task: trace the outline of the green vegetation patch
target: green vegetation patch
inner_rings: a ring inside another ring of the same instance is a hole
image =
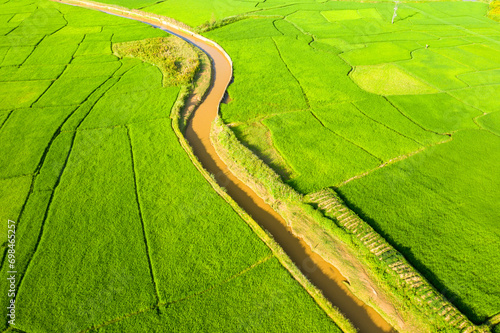
[[[433,94],[414,96],[392,96],[388,99],[399,109],[418,124],[429,130],[440,133],[450,133],[461,129],[470,128],[477,128],[477,125],[474,123],[473,118],[482,114],[481,112],[474,108],[461,103],[451,96],[445,93]]]
[[[113,62],[105,62],[101,63],[97,62],[93,63],[77,64],[70,64],[66,66],[66,69],[60,79],[73,78],[86,78],[90,77],[111,76],[121,67],[121,63],[118,61]]]
[[[500,311],[500,293],[497,274],[492,274],[492,269],[500,259],[496,244],[500,241],[497,209],[500,185],[498,172],[500,157],[500,138],[486,131],[464,130],[453,135],[453,141],[432,147],[397,164],[386,167],[360,179],[352,181],[338,190],[354,210],[379,231],[449,299],[474,321],[481,322]]]
[[[478,118],[477,119],[478,124],[482,127],[500,136],[500,112],[496,111],[485,115]]]
[[[52,192],[59,180],[62,171],[66,166],[66,160],[73,146],[73,141],[75,138],[74,132],[63,132],[56,136],[54,140],[50,142],[50,149],[48,150],[34,183],[33,190],[34,192],[41,191],[45,191]]]
[[[264,120],[264,124],[271,130],[273,140],[278,150],[297,173],[297,177],[293,178],[289,182],[303,193],[313,192],[327,186],[333,186],[357,174],[372,169],[380,164],[380,160],[368,153],[360,147],[348,141],[324,127],[311,113],[306,111],[283,114]],[[312,173],[315,177],[309,177]],[[321,140],[316,139],[321,136]]]
[[[160,37],[138,41],[113,44],[113,52],[120,57],[134,57],[152,64],[158,67],[163,75],[163,86],[186,84],[191,83],[198,68],[199,62],[197,53],[192,46],[185,41],[179,38],[168,38]]]
[[[34,173],[43,154],[44,150],[52,139],[54,134],[66,117],[70,114],[73,109],[62,107],[56,108],[42,108],[20,109],[13,112],[0,131],[0,142],[2,142],[2,148],[3,154],[0,155],[0,178],[5,178]]]
[[[355,67],[354,71],[349,75],[356,84],[363,89],[374,94],[385,95],[406,95],[429,94],[438,92],[436,89],[415,77],[410,75],[407,71],[402,70],[399,66],[391,63],[387,64],[359,66]]]
[[[126,25],[131,25],[131,20],[117,16],[104,13],[99,11],[95,11],[91,14],[83,14],[81,8],[76,7],[74,8],[64,8],[64,15],[66,19],[72,27],[108,27],[110,30],[115,27]],[[147,38],[147,35],[142,36]]]
[[[281,34],[293,37],[300,38],[300,37],[304,38],[306,35],[301,31],[294,25],[285,19],[280,19],[278,20],[274,20],[273,22],[274,26]]]
[[[96,103],[91,112],[82,124],[82,128],[92,128],[114,126],[167,117],[169,116],[169,111],[172,107],[176,99],[180,89],[176,87],[169,87],[165,89],[157,88],[128,92],[125,90],[119,90],[119,82],[114,88],[109,91]]]
[[[475,86],[495,84],[500,84],[500,69],[492,69],[494,70],[482,71],[478,71],[467,73],[462,74],[457,77],[466,83],[470,86]]]
[[[428,130],[417,124],[406,116],[391,104],[387,99],[378,96],[368,99],[352,103],[364,114],[368,117],[382,124],[423,145],[429,145],[438,142],[448,140],[448,137],[443,135],[439,135]]]
[[[70,62],[74,54],[78,47],[78,40],[76,41],[70,38],[65,42],[60,43],[62,44],[57,44],[43,41],[33,52],[25,62],[25,64],[30,65],[49,65],[66,64]],[[54,48],[58,48],[58,52],[54,52]]]
[[[0,110],[6,110],[10,109],[28,107],[40,97],[51,84],[51,80],[40,80],[36,81],[15,81],[3,82],[0,86],[0,99],[2,102],[0,105]]]
[[[385,162],[391,159],[419,149],[423,146],[413,140],[402,135],[394,130],[367,117],[362,113],[351,103],[337,104],[328,109],[320,109],[314,110],[314,114],[318,117],[325,126],[349,141],[364,149],[372,155]],[[345,156],[346,160],[349,157]]]
[[[143,10],[172,17],[182,22],[194,27],[199,26],[212,20],[212,22],[234,15],[255,10],[259,1],[232,1],[210,0],[196,0],[192,1],[178,0],[170,0],[157,3],[147,7]],[[126,0],[137,3],[136,7],[144,7],[139,5],[144,0]],[[105,0],[111,2],[123,2],[118,0]],[[146,0],[150,3],[154,1]]]
[[[3,58],[1,65],[4,66],[22,65],[25,61],[28,56],[30,56],[34,49],[34,47],[30,46],[13,46],[8,49],[8,50]]]
[[[4,58],[8,52],[9,51],[9,47],[0,47],[0,66],[2,63]]]
[[[0,179],[0,187],[2,190],[0,193],[0,204],[4,207],[0,212],[0,218],[6,222],[0,225],[0,230],[1,234],[0,243],[2,250],[2,252],[6,244],[8,235],[7,229],[8,225],[7,221],[11,220],[17,223],[21,209],[29,191],[32,179],[32,175],[29,175],[6,179]]]
[[[477,44],[472,44],[461,46],[460,48],[467,52],[471,53],[480,57],[491,63],[495,64],[500,65],[500,48],[499,50],[500,43],[496,42],[495,45],[489,44],[491,45]]]
[[[148,38],[159,37],[163,37],[167,34],[163,30],[154,27],[150,25],[142,24],[139,25],[135,24],[130,25],[115,27],[103,26],[103,33],[106,33],[110,31],[113,33],[111,41],[114,43],[121,43],[125,42],[142,40],[147,36]]]
[[[303,289],[299,287],[288,278],[288,274],[279,264],[277,260],[273,258],[232,279],[225,283],[194,297],[183,300],[170,305],[165,312],[159,315],[152,311],[145,312],[129,318],[118,323],[103,327],[98,331],[108,333],[113,332],[140,331],[144,328],[142,323],[147,322],[151,330],[162,332],[193,332],[202,327],[204,331],[265,332],[284,332],[302,330],[309,332],[341,332],[339,328],[332,325],[329,319],[319,311],[310,312],[310,308],[320,308],[311,300],[304,302],[303,298],[308,296]],[[270,281],[263,285],[262,281]],[[226,301],[220,303],[221,298]]]
[[[0,67],[0,81],[17,81],[40,80],[55,80],[62,73],[66,66],[63,65],[48,65],[44,66],[28,65],[24,65],[20,67],[14,66],[10,66]]]
[[[436,88],[442,90],[457,89],[466,87],[466,84],[456,78],[457,75],[469,72],[471,68],[458,62],[437,53],[433,51],[430,49],[422,49],[414,51],[412,60],[398,62],[398,66],[399,66],[408,72]],[[433,68],[433,70],[429,72],[429,68]]]
[[[451,91],[450,90],[449,94],[465,104],[480,110],[486,113],[492,112],[500,109],[500,101],[497,97],[500,93],[500,83],[495,85],[486,85]]]
[[[104,41],[87,41],[87,37],[84,42],[80,44],[77,50],[74,55],[75,57],[77,56],[90,55],[101,55],[112,54],[111,45],[109,41],[110,40]]]
[[[109,78],[108,76],[88,77],[67,77],[63,74],[58,80],[54,82],[47,91],[34,105],[36,107],[42,107],[66,105],[80,105],[87,97],[89,95]]]
[[[16,310],[19,309],[19,321],[16,326],[26,331],[36,326],[45,331],[53,330],[62,331],[66,330],[79,331],[96,323],[132,312],[154,302],[155,292],[148,265],[148,256],[135,195],[131,158],[126,129],[83,131],[76,135],[74,146],[60,183],[49,206],[42,237],[16,300]],[[57,284],[50,283],[56,279],[61,282]],[[31,223],[23,220],[19,223]],[[88,311],[79,311],[83,307]]]
[[[33,14],[31,13],[17,13],[19,14],[15,14],[9,21],[8,19],[9,24],[18,24],[25,20],[27,18],[31,16]]]
[[[316,36],[318,38],[328,38],[335,37],[341,35],[345,35],[352,34],[351,30],[347,28],[343,25],[338,22],[332,23],[327,20],[319,11],[307,11],[301,10],[287,16],[287,20],[295,24],[300,27],[305,31]]]
[[[84,44],[87,40],[91,40],[93,35],[99,35],[102,30],[102,27],[100,26],[80,27],[76,27],[71,25],[67,25],[55,33],[58,35],[85,35],[85,37],[84,42],[80,44],[80,45]],[[111,39],[111,35],[107,40],[109,41]]]
[[[357,9],[359,10],[350,9],[326,11],[320,12],[327,20],[331,22],[348,20],[367,19],[376,19],[381,20],[382,18],[380,14],[376,8],[366,8],[362,9]]]
[[[380,43],[373,43],[369,44],[364,48],[353,50],[342,54],[341,57],[352,66],[367,65],[373,65],[383,63],[395,62],[394,61],[411,59],[410,51],[394,43],[386,42],[382,42]]]
[[[274,38],[283,61],[299,83],[311,107],[324,107],[325,104],[329,105],[335,102],[339,103],[353,100],[367,98],[367,94],[349,80],[345,79],[351,68],[347,65],[335,54],[327,51],[315,49],[309,46],[306,42],[288,37]]]
[[[357,10],[332,10],[334,11],[329,11],[321,12],[321,13],[327,20],[331,22],[345,20],[351,20],[363,18]]]
[[[470,67],[474,70],[482,70],[495,69],[500,66],[500,52],[496,52],[493,50],[486,54],[496,55],[496,60],[488,59],[476,53],[481,53],[479,52],[471,52],[466,50],[472,50],[467,46],[463,46],[448,48],[442,48],[434,49],[434,51],[449,58],[461,63]],[[478,51],[476,48],[474,51]]]
[[[283,62],[273,40],[269,39],[251,39],[247,40],[221,43],[226,51],[230,53],[235,65],[234,74],[236,84],[233,84],[227,89],[232,100],[228,105],[222,105],[222,117],[226,122],[245,121],[260,117],[296,110],[306,109],[308,107],[299,84]],[[208,35],[215,34],[215,30]],[[244,64],[251,64],[250,66]]]
[[[88,56],[75,56],[72,61],[71,63],[74,64],[92,63],[96,63],[111,62],[119,60],[116,56],[112,55],[92,55]]]
[[[12,111],[8,111],[2,110],[4,111],[0,111],[0,130],[10,115]]]

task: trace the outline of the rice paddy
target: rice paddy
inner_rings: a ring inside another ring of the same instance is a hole
[[[306,291],[279,262],[271,250],[203,178],[180,145],[172,127],[170,112],[182,89],[190,85],[198,66],[197,52],[185,42],[174,41],[164,31],[105,13],[43,1],[4,1],[0,5],[2,17],[0,108],[0,187],[2,251],[7,252],[7,220],[16,221],[16,324],[7,323],[7,298],[2,297],[0,329],[29,332],[136,331],[157,332],[216,330],[290,331],[297,326],[308,332],[341,332],[337,326]],[[1,295],[7,295],[8,282],[4,277],[0,285]],[[7,277],[9,266],[3,254],[2,275]]]
[[[0,140],[4,153],[0,158],[2,219],[19,218],[20,263],[23,279],[19,294],[19,328],[28,331],[80,331],[89,328],[102,331],[181,330],[287,331],[300,325],[306,331],[339,330],[277,262],[270,252],[222,199],[213,193],[181,150],[170,127],[169,112],[187,78],[168,77],[179,69],[174,63],[159,70],[140,48],[166,35],[157,29],[105,14],[40,1],[36,3],[7,1],[1,4],[0,27]],[[498,209],[500,130],[500,47],[497,2],[400,2],[395,19],[393,2],[284,1],[105,0],[111,3],[169,16],[194,27],[215,27],[225,18],[245,13],[251,16],[204,33],[224,47],[234,62],[234,82],[229,89],[230,102],[221,107],[221,117],[241,140],[281,174],[282,180],[304,195],[327,188],[334,189],[349,206],[387,240],[445,296],[477,325],[500,312],[500,285]],[[103,240],[102,233],[115,235]]]
[[[364,4],[352,2],[304,3],[272,8],[273,1],[266,1],[257,13],[262,18],[251,18],[211,31],[207,35],[221,44],[230,54],[235,64],[235,80],[229,91],[232,101],[221,110],[224,121],[243,130],[235,133],[254,150],[267,152],[268,163],[280,171],[284,180],[300,192],[307,194],[327,187],[336,188],[350,206],[382,234],[447,297],[474,322],[479,324],[500,311],[498,282],[496,250],[499,241],[497,205],[499,194],[495,189],[500,185],[498,174],[498,123],[496,115],[500,109],[498,97],[500,46],[498,38],[500,26],[486,17],[488,4],[463,2],[401,3],[394,24],[390,24],[394,5],[389,3]],[[275,82],[288,82],[301,88],[284,90],[276,99]],[[265,63],[269,67],[259,78],[264,83],[258,87],[255,72]],[[248,132],[260,135],[260,147],[255,145],[256,138],[248,139]],[[272,17],[278,36],[265,22]],[[248,31],[253,21],[252,37],[239,31]],[[295,98],[290,104],[284,97],[292,93]],[[250,131],[250,126],[258,126],[259,131]]]

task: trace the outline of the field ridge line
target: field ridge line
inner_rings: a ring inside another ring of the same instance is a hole
[[[122,316],[104,322],[100,324],[95,325],[91,327],[78,332],[79,333],[84,333],[92,331],[94,331],[101,328],[118,322],[126,319],[133,316],[147,312],[153,310],[158,307],[155,305],[153,306],[148,307],[150,308],[141,309],[135,312],[129,313]]]
[[[161,302],[161,299],[157,283],[155,277],[153,265],[147,236],[145,223],[142,212],[142,208],[140,202],[140,197],[138,192],[138,188],[134,157],[132,139],[130,135],[130,130],[128,126],[125,126],[126,131],[128,139],[130,151],[131,163],[133,177],[134,183],[134,190],[137,207],[140,219],[146,251],[152,282],[155,289],[157,304],[158,306]]]
[[[270,37],[273,42],[275,46],[281,61],[283,61],[282,62],[287,70],[297,83],[299,85],[299,89],[300,88],[305,101],[308,108],[309,110],[311,107],[311,106],[308,98],[303,87],[298,79],[292,72],[283,58],[280,50],[274,38]]]
[[[272,21],[273,25],[274,28],[283,36],[284,36],[286,35],[277,28],[275,23],[277,22],[275,21],[282,20],[284,19],[277,19]]]
[[[255,268],[260,265],[266,262],[275,257],[274,252],[269,255],[261,259],[239,272],[220,282],[202,291],[194,293],[185,297],[175,300],[167,302],[161,303],[159,305],[167,305],[173,304],[199,296],[200,296],[221,286],[247,273]]]
[[[48,202],[46,207],[40,228],[37,240],[24,270],[21,274],[19,279],[18,288],[18,294],[21,292],[22,283],[29,272],[33,259],[37,253],[41,243],[52,202],[55,196],[55,194],[63,174],[65,170],[73,149],[74,144],[77,133],[75,132],[72,138],[70,148],[67,155],[64,163],[60,173],[53,188]],[[33,189],[36,179],[36,175],[32,182],[32,188],[29,194],[33,193]],[[30,198],[28,197],[25,202],[25,205],[23,205],[23,213],[26,204]]]
[[[28,274],[31,263],[38,249],[42,239],[46,222],[50,209],[51,204],[55,195],[57,189],[65,170],[72,153],[76,137],[77,136],[79,127],[90,113],[97,101],[96,101],[87,113],[77,125],[71,140],[70,146],[62,167],[55,184],[51,190],[51,194],[45,210],[38,237],[30,257],[25,267],[24,272],[20,273],[20,276],[18,286],[18,293],[20,291],[24,277]],[[76,112],[80,107],[76,107],[64,120],[55,132],[48,144],[38,164],[32,179],[29,192],[28,193],[18,216],[18,223],[22,220],[22,216],[29,200],[34,191],[34,187],[38,176],[45,161],[46,156],[50,150],[52,144],[57,138],[61,132],[61,130],[67,122]],[[88,95],[84,102],[88,101],[89,97],[107,82],[116,71],[111,76]],[[2,268],[5,261],[5,255],[1,266]],[[5,252],[8,251],[6,247]],[[8,327],[12,327],[9,324]]]
[[[438,135],[447,136],[451,136],[444,133],[440,133],[435,131],[430,130],[424,127],[415,121],[407,115],[404,113],[393,103],[385,96],[381,96],[394,108],[403,116],[416,125],[425,131],[433,133]]]
[[[55,79],[51,80],[51,82],[47,88],[39,95],[35,101],[31,103],[30,108],[32,108],[47,92],[54,84],[64,73],[67,69],[69,64],[71,64],[75,54],[80,46],[84,39],[83,37],[78,44],[78,45],[72,55],[72,57],[69,63],[64,64],[64,69]],[[47,38],[48,36],[53,35],[51,34],[49,35],[45,35],[41,41],[37,44],[30,55],[31,55],[41,42]],[[29,57],[30,56],[28,56],[19,67],[21,67],[24,63]],[[63,27],[57,30],[58,31],[65,27],[68,24],[66,23],[67,24]]]
[[[345,332],[355,332],[355,329],[349,321],[342,315],[338,309],[334,307],[328,302],[319,289],[314,286],[302,273],[273,238],[245,211],[225,192],[210,174],[201,164],[183,134],[179,126],[179,115],[184,105],[181,103],[175,103],[170,117],[172,118],[171,125],[181,145],[197,169],[212,187],[232,208],[247,224],[260,239],[260,240],[266,244],[282,265],[325,312],[328,317],[339,327]],[[222,53],[231,66],[232,70],[232,61],[228,54],[218,44],[183,27],[183,24],[167,17],[135,10],[131,10],[123,7],[108,5],[91,1],[83,0],[51,0],[58,2],[77,6],[95,10],[99,10],[109,14],[118,14],[134,20],[145,22],[153,21],[157,22],[165,29],[171,29],[188,33],[203,41],[207,44],[215,47],[218,51]],[[216,117],[216,122],[221,118]]]
[[[90,93],[81,104],[77,105],[73,111],[63,121],[59,127],[56,131],[53,138],[49,142],[33,174],[33,179],[26,199],[22,206],[19,214],[18,219],[21,220],[26,205],[32,193],[33,193],[35,181],[39,174],[45,160],[46,156],[50,150],[51,145],[60,133],[69,131],[62,131],[64,126],[85,102],[87,102],[91,95],[93,94],[106,83],[109,79],[109,78],[105,81]],[[88,115],[93,108],[95,104],[95,102],[85,116],[79,123],[76,127],[75,133],[83,121]],[[68,152],[68,156],[71,152],[73,143],[72,141],[70,150]],[[115,71],[112,75],[114,75]],[[117,70],[121,67],[120,66]]]
[[[449,140],[442,141],[426,146],[424,146],[412,152],[395,157],[372,169],[365,172],[352,177],[332,187],[339,188],[354,180],[362,178],[380,169],[391,165],[404,160],[424,151],[435,146],[451,142],[453,139],[451,136]]]
[[[167,306],[186,300],[199,296],[217,288],[244,274],[248,272],[272,258],[275,257],[274,254],[268,256],[263,258],[241,271],[235,274],[219,283],[216,284],[211,287],[199,292],[194,293],[185,297],[175,300],[167,302],[159,302],[158,304],[148,307],[150,308],[141,309],[137,311],[123,315],[119,317],[112,319],[78,332],[79,333],[84,333],[96,330],[100,328],[114,324],[118,322],[143,313],[157,309],[162,306]]]
[[[313,117],[327,130],[336,135],[347,142],[357,147],[376,159],[381,163],[384,163],[384,161],[380,158],[370,152],[363,147],[355,143],[339,134],[325,125],[321,119],[311,110],[310,112]]]
[[[377,120],[371,117],[364,112],[357,106],[356,106],[354,102],[349,103],[354,106],[359,112],[367,118],[381,125],[403,137],[408,139],[422,146],[424,146],[426,145],[414,139],[403,134],[384,123]]]
[[[12,111],[8,111],[8,115],[7,116],[2,123],[1,125],[0,123],[0,132],[1,130],[8,120],[12,114],[15,110],[10,110]]]

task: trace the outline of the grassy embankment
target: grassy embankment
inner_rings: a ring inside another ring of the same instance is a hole
[[[171,41],[164,32],[136,22],[84,9],[45,2],[8,1],[1,4],[1,97],[1,186],[2,220],[17,220],[16,251],[18,278],[15,327],[27,332],[126,331],[218,330],[222,329],[289,330],[298,325],[306,331],[340,331],[337,327],[280,263],[284,258],[269,249],[199,174],[179,144],[169,114],[182,90],[191,83],[196,63],[182,58],[180,68],[189,68],[182,77],[173,67],[163,66],[163,72],[139,58],[155,63],[172,55],[151,59],[140,49],[149,45],[155,50],[186,51],[194,61],[194,52],[189,45]],[[113,45],[116,53],[132,55],[140,59],[118,58],[113,53]],[[2,293],[7,296],[5,279],[1,284]],[[8,270],[3,257],[2,275]],[[2,329],[12,330],[2,321]],[[157,37],[144,42],[132,42]]]

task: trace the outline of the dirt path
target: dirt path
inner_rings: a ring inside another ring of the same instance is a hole
[[[213,79],[211,87],[205,99],[195,111],[192,119],[189,123],[185,135],[195,154],[206,169],[215,176],[218,183],[227,190],[228,194],[265,229],[269,231],[291,259],[316,287],[320,289],[328,300],[335,306],[362,332],[372,333],[385,332],[395,332],[391,327],[378,313],[355,297],[344,284],[346,280],[335,267],[324,260],[317,254],[302,240],[293,235],[282,218],[248,187],[232,174],[216,153],[210,141],[210,133],[212,121],[217,117],[220,104],[232,77],[232,63],[228,55],[217,45],[204,37],[194,34],[172,22],[155,17],[149,17],[142,15],[137,11],[124,11],[107,5],[78,0],[62,1],[55,1],[97,10],[151,24],[188,41],[198,47],[211,58],[213,66]]]

